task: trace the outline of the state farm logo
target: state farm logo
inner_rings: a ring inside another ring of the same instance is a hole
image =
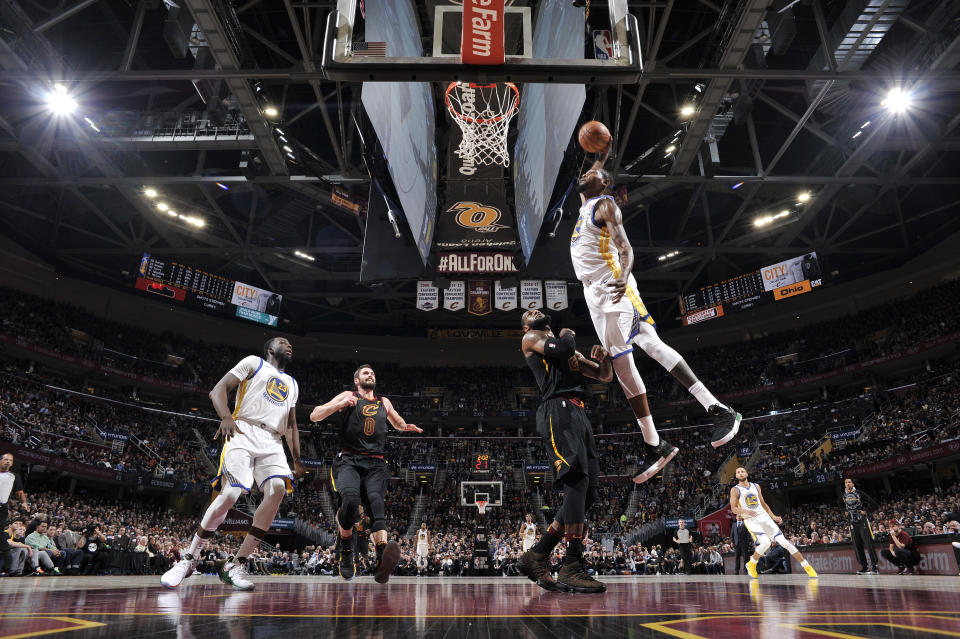
[[[510,227],[498,223],[502,216],[501,212],[498,208],[471,201],[456,202],[446,212],[456,212],[455,219],[456,223],[463,228],[483,233],[493,233]]]

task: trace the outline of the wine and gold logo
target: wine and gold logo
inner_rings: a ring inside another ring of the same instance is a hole
[[[493,233],[510,227],[498,223],[502,217],[502,213],[498,208],[471,201],[456,202],[447,212],[457,212],[454,219],[458,225],[463,228],[483,233]]]

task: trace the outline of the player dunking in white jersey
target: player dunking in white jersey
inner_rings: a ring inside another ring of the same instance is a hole
[[[430,550],[430,535],[425,521],[417,531],[416,558],[416,564],[418,572],[418,576],[422,574],[426,569]]]
[[[536,531],[537,527],[533,520],[532,515],[527,514],[525,518],[525,522],[521,523],[518,533],[522,541],[522,549],[524,553],[535,545],[536,541]]]
[[[783,534],[778,526],[782,521],[782,517],[774,515],[764,499],[759,486],[749,481],[748,473],[744,467],[738,467],[735,472],[738,484],[731,488],[730,497],[730,506],[733,513],[742,517],[746,527],[751,534],[756,544],[755,552],[746,565],[749,575],[754,578],[758,578],[757,563],[760,557],[764,555],[773,543],[777,543],[800,563],[810,577],[817,577],[816,571],[803,557],[797,549]]]
[[[224,438],[219,468],[213,486],[221,492],[208,506],[188,550],[176,564],[162,576],[161,583],[168,588],[175,588],[194,571],[198,554],[226,517],[243,491],[249,492],[255,483],[264,496],[254,515],[252,523],[236,555],[236,560],[223,565],[219,575],[221,580],[239,590],[253,590],[254,584],[247,579],[246,560],[265,535],[276,514],[285,493],[292,493],[294,476],[290,471],[280,439],[285,437],[293,458],[297,476],[303,476],[295,408],[298,398],[298,384],[285,370],[292,357],[292,346],[286,338],[278,337],[265,342],[263,358],[253,355],[243,359],[219,381],[209,395],[222,423],[214,438]],[[237,390],[234,411],[230,411],[228,394]]]
[[[633,251],[625,231],[620,210],[610,193],[613,178],[603,167],[609,153],[609,146],[581,177],[578,184],[582,205],[571,239],[571,257],[576,275],[583,285],[585,298],[596,332],[612,358],[614,370],[641,428],[646,445],[643,465],[633,481],[640,484],[654,476],[677,454],[678,449],[661,439],[654,425],[647,399],[646,390],[632,357],[633,345],[638,346],[667,370],[690,392],[715,419],[711,445],[718,447],[730,441],[738,431],[742,415],[718,401],[695,375],[683,357],[659,338],[654,321],[641,299],[632,271],[634,260]]]

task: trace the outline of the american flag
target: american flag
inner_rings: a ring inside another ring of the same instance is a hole
[[[351,48],[352,52],[354,56],[375,57],[386,57],[386,42],[353,42]]]

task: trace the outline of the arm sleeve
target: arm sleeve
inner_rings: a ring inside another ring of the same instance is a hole
[[[574,354],[576,350],[576,344],[575,339],[571,334],[567,334],[560,339],[554,338],[547,339],[544,345],[544,355],[549,358],[566,360]]]
[[[232,375],[242,381],[252,376],[259,368],[262,364],[262,360],[259,356],[251,355],[244,358],[229,371]]]

